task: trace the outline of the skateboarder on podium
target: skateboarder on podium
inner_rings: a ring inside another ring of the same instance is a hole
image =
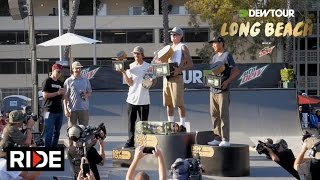
[[[237,77],[240,72],[232,56],[229,52],[225,50],[225,40],[221,37],[215,37],[208,43],[212,44],[212,48],[214,49],[215,54],[210,62],[211,68],[213,68],[212,65],[218,62],[222,62],[225,66],[225,70],[220,74],[226,78],[222,83],[221,88],[217,88],[211,87],[210,90],[210,114],[212,119],[213,127],[213,132],[218,136],[213,140],[207,143],[210,145],[218,146],[230,146],[230,131],[229,112],[230,92],[229,94],[230,85],[231,81]]]
[[[144,56],[144,50],[141,46],[136,46],[132,51],[135,61],[130,64],[130,69],[126,71],[122,71],[123,76],[126,82],[129,86],[129,90],[127,99],[128,107],[128,135],[129,137],[125,147],[134,147],[134,141],[135,123],[137,119],[137,113],[141,113],[141,121],[147,121],[149,114],[149,106],[150,102],[149,89],[144,88],[142,85],[143,76],[147,71],[150,66],[151,65],[143,60]]]

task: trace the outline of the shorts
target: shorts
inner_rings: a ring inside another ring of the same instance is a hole
[[[179,107],[184,106],[184,87],[183,76],[181,75],[177,75],[179,76],[170,77],[168,81],[166,77],[163,78],[163,102],[164,106],[168,106]]]

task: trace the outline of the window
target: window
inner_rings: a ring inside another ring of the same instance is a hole
[[[129,15],[144,15],[144,7],[140,6],[136,6],[132,7],[129,7]]]
[[[317,38],[307,38],[307,50],[316,50],[317,48]],[[305,38],[301,38],[300,41],[300,50],[305,50]],[[296,48],[297,50],[298,48],[298,44]]]

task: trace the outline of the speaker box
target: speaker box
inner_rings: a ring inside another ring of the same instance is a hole
[[[26,0],[8,0],[9,8],[10,13],[14,21],[15,20],[20,20],[24,19],[27,15],[28,14],[27,9],[27,5]]]

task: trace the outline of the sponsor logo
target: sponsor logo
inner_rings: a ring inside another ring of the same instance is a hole
[[[292,9],[253,9],[245,10],[247,9],[242,9],[240,10],[239,11],[239,17],[266,17],[270,16],[275,17],[287,17],[285,18],[295,17],[294,15],[295,11]]]
[[[259,53],[259,57],[261,57],[268,54],[272,54],[271,53],[275,46],[271,46],[273,47],[264,47]]]
[[[261,76],[265,70],[268,66],[269,65],[266,65],[262,67],[258,69],[257,70],[257,66],[253,67],[250,68],[243,73],[239,79],[240,80],[241,80],[240,84],[239,85],[240,87],[243,83],[244,84],[257,78],[261,77]]]
[[[13,147],[15,148],[10,148],[7,152],[7,170],[10,171],[64,171],[64,148],[60,147],[50,148],[50,151],[48,148],[38,147]]]
[[[94,77],[96,73],[100,68],[101,67],[96,67],[98,68],[95,68],[91,70],[88,70],[91,68],[86,68],[81,71],[81,74],[86,77],[86,78],[90,80],[90,79],[94,78]]]

